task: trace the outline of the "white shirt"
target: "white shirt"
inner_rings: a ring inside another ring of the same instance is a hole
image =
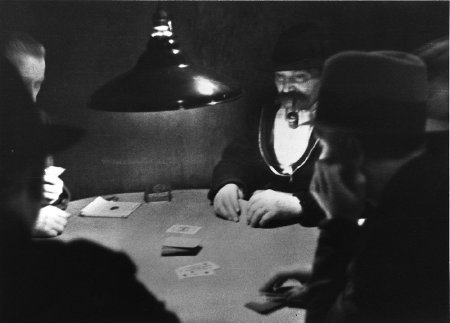
[[[274,149],[275,155],[283,171],[283,173],[291,175],[293,172],[292,165],[300,159],[306,151],[313,127],[309,125],[301,125],[302,123],[310,120],[312,116],[312,112],[303,110],[298,112],[299,116],[298,127],[294,129],[290,128],[288,122],[285,117],[285,108],[280,108],[277,113],[275,118],[273,131],[274,141]]]

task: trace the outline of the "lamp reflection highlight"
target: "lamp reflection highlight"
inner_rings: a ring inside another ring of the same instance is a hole
[[[201,76],[196,76],[195,78],[194,76],[195,85],[198,92],[204,95],[210,96],[211,95],[216,91],[217,91],[218,87],[211,81]]]

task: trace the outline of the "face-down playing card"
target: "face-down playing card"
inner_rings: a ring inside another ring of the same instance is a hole
[[[273,312],[286,306],[286,302],[281,300],[264,300],[260,301],[254,301],[246,303],[245,306],[246,307],[260,314],[265,315],[269,314]]]
[[[194,238],[178,237],[172,236],[174,237],[169,237],[164,240],[162,247],[162,251],[161,256],[181,256],[194,255],[198,254],[201,249],[200,242],[201,244],[201,239]]]

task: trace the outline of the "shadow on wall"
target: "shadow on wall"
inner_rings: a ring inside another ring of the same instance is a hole
[[[83,141],[58,159],[63,165],[72,161],[70,170],[65,173],[66,181],[77,183],[76,188],[71,188],[74,195],[80,197],[92,195],[139,191],[143,191],[148,184],[169,183],[175,188],[208,188],[213,168],[218,161],[227,142],[224,138],[230,138],[243,129],[242,116],[244,109],[243,99],[230,103],[217,105],[213,107],[176,111],[145,113],[113,113],[92,111],[85,126],[89,132]]]

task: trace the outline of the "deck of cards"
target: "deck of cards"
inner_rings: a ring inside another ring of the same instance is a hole
[[[191,278],[194,277],[214,275],[216,270],[220,268],[217,264],[214,263],[209,261],[206,261],[202,262],[191,265],[184,266],[179,268],[175,270],[176,274],[179,279]]]

